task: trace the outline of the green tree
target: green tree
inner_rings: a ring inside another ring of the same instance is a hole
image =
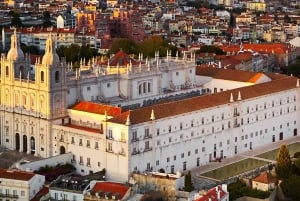
[[[21,21],[19,13],[14,11],[10,11],[8,14],[11,18],[11,26],[17,27],[21,27],[22,25],[22,21]]]
[[[116,39],[112,44],[110,48],[110,52],[112,53],[116,53],[117,52],[121,49],[128,54],[138,54],[139,51],[137,50],[139,49],[137,45],[133,40],[126,38],[118,38],[120,39]]]
[[[194,190],[194,187],[192,181],[191,173],[190,171],[185,175],[184,182],[184,191],[190,192]]]
[[[280,185],[285,196],[289,198],[291,198],[291,200],[300,200],[299,188],[300,184],[300,176],[296,175],[292,175],[287,179],[283,180]]]
[[[46,27],[51,27],[52,25],[50,12],[49,11],[45,11],[43,14],[43,26]]]
[[[211,45],[205,45],[201,47],[200,50],[196,51],[196,53],[204,53],[206,52],[211,53],[215,53],[217,55],[223,55],[225,54],[222,49],[221,49],[218,47]]]
[[[292,165],[290,155],[288,150],[286,146],[287,145],[281,145],[281,146],[276,159],[276,164],[275,169],[276,175],[278,179],[285,179],[289,177],[291,173],[291,167]]]
[[[175,46],[171,45],[168,44],[168,42],[159,36],[151,36],[139,44],[139,47],[141,54],[142,52],[145,57],[152,57],[152,59],[155,55],[155,52],[159,51],[160,56],[166,56],[167,52],[167,51],[171,51],[171,55],[175,57],[176,53],[178,50]]]

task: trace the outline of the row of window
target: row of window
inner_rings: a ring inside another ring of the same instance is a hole
[[[275,115],[281,115],[285,112],[289,113],[290,112],[296,111],[296,106],[292,107],[294,108],[287,107],[284,111],[281,107],[278,113],[274,113],[276,112],[274,111],[271,112],[273,118]],[[137,130],[133,130],[135,131],[132,131],[132,141],[136,141],[140,138],[138,138]],[[149,128],[145,128],[144,131],[144,138],[146,138],[146,136],[152,137],[149,132]],[[235,118],[234,121],[234,127],[239,127],[240,125],[237,118]],[[161,133],[160,128],[157,128],[156,130],[156,134],[158,137]],[[173,128],[170,124],[168,127],[168,132],[171,133]],[[183,128],[183,124],[184,123],[180,122],[179,127],[180,130],[184,129]],[[190,127],[194,127],[194,120],[191,120],[190,125]],[[241,118],[240,122],[242,126],[244,123],[244,118]],[[234,116],[239,116],[239,114],[235,109]],[[215,116],[213,115],[211,119],[213,123],[215,120]],[[204,123],[204,117],[202,117],[201,120],[202,126]],[[229,120],[228,122],[228,128],[232,127],[231,126],[231,124]],[[250,119],[248,116],[247,118],[247,122],[249,125],[250,121]],[[221,114],[221,118],[223,121],[224,117],[224,113]],[[259,119],[259,117],[257,114],[256,116],[256,121],[260,120]],[[268,116],[265,112],[264,116],[265,120]],[[226,129],[225,128],[224,124],[222,124],[222,130]],[[213,126],[212,128],[212,132],[216,131],[215,130]],[[202,129],[202,134],[204,134],[204,129]],[[188,124],[185,125],[188,126]],[[165,130],[162,131],[165,132]]]

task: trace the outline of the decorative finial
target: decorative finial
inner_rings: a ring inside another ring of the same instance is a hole
[[[156,119],[155,118],[154,110],[152,109],[150,117],[150,121],[151,119],[152,121]]]
[[[130,119],[130,115],[128,114],[125,125],[129,126],[131,124]]]
[[[230,102],[234,102],[233,95],[231,92],[230,97]]]
[[[240,91],[238,92],[238,96],[237,100],[240,101],[242,100]]]

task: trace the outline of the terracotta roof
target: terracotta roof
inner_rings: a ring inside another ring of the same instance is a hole
[[[35,176],[35,174],[31,172],[19,171],[20,170],[10,169],[11,170],[5,169],[1,169],[0,167],[0,178],[5,179],[17,180],[28,181],[33,177]]]
[[[268,82],[240,88],[225,91],[217,93],[204,95],[188,99],[177,101],[164,103],[129,111],[125,112],[120,115],[110,119],[107,121],[115,123],[125,124],[129,115],[130,124],[137,124],[146,122],[150,120],[151,112],[154,111],[154,115],[156,120],[173,116],[180,115],[191,112],[221,105],[228,104],[230,99],[231,93],[233,94],[234,100],[236,100],[240,91],[243,100],[257,97],[292,89],[296,87],[297,79],[293,77],[287,76],[286,77]]]
[[[126,66],[126,65],[131,63],[132,65],[136,65],[139,63],[136,61],[123,51],[121,50],[115,54],[109,61],[109,65],[112,66]]]
[[[121,200],[122,200],[124,196],[130,189],[129,187],[124,185],[124,184],[113,182],[97,182],[92,190],[96,193],[100,191],[103,193],[109,192],[113,195],[117,193],[121,196],[120,197],[116,199]]]
[[[65,124],[67,125],[63,125],[67,127],[81,130],[91,132],[103,134],[103,130],[99,129],[92,128],[88,127],[81,126],[73,124]]]
[[[222,198],[228,193],[224,191],[221,186],[217,186],[217,187],[210,189],[207,193],[196,199],[194,200],[197,201],[218,201]],[[218,198],[218,191],[219,193],[220,198]]]
[[[49,187],[44,186],[35,196],[35,197],[30,200],[33,201],[40,201],[41,197],[42,197],[48,194],[49,192]]]
[[[291,50],[291,46],[286,44],[280,43],[271,43],[257,44],[251,43],[253,44],[247,43],[243,43],[243,46],[244,50],[250,49],[254,51],[261,51],[263,50],[269,53],[281,54],[285,54],[287,50],[289,53]],[[238,52],[240,49],[240,45],[226,45],[222,46],[218,46],[225,52]]]
[[[257,80],[259,78],[265,74],[261,73],[247,71],[235,70],[229,69],[217,68],[205,67],[197,66],[196,69],[196,75],[213,77],[213,78],[217,79],[230,80],[242,82],[248,82],[255,83]]]
[[[121,114],[122,110],[120,107],[118,107],[110,105],[106,105],[98,103],[93,102],[81,101],[69,108],[70,109],[75,110],[92,113],[104,115],[105,113],[106,112],[108,116],[116,116]]]
[[[276,178],[272,175],[270,174],[272,173],[264,172],[262,173],[257,177],[253,179],[253,181],[266,184],[270,184],[275,182],[276,180]]]

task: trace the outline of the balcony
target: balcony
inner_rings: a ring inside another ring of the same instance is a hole
[[[152,147],[146,147],[144,150],[144,152],[152,151]]]
[[[131,155],[136,155],[140,153],[139,151],[133,151]]]
[[[130,142],[136,142],[140,140],[138,138],[134,138],[130,140],[132,141]]]
[[[144,136],[144,139],[147,139],[152,138],[152,135],[150,134],[148,134]]]
[[[236,112],[232,115],[235,117],[240,116],[240,113],[238,112]]]
[[[0,197],[9,198],[18,198],[18,195],[8,194],[0,193]]]
[[[233,127],[235,128],[240,127],[240,124],[238,122],[236,125],[235,123]]]

